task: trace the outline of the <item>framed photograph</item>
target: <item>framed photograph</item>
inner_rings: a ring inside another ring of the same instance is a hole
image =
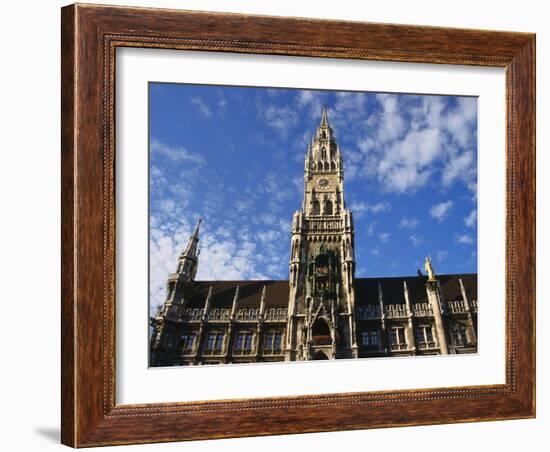
[[[76,4],[62,8],[62,443],[78,447],[522,418],[535,417],[535,38],[533,34]]]

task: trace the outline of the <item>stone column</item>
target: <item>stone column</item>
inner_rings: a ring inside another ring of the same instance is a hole
[[[237,308],[237,302],[239,295],[239,286],[237,285],[232,303],[232,307],[230,313],[230,317],[227,332],[226,344],[224,357],[226,362],[230,361],[232,353],[232,338],[234,322]]]
[[[264,284],[262,291],[260,303],[259,316],[258,320],[255,345],[256,345],[256,361],[260,361],[260,348],[262,328],[264,319],[265,307],[266,291],[266,287]]]
[[[385,316],[385,311],[383,299],[383,294],[382,287],[380,283],[378,283],[378,292],[379,306],[381,318],[381,331],[380,344],[383,349],[385,354],[388,354],[388,343],[386,327]]]
[[[205,301],[205,305],[202,316],[198,334],[197,335],[197,342],[195,346],[196,347],[195,352],[195,362],[197,359],[197,357],[200,353],[203,341],[204,332],[206,323],[208,319],[208,313],[209,313],[212,294],[212,287],[211,285]]]
[[[413,327],[412,312],[410,304],[408,288],[405,280],[403,282],[404,296],[406,308],[408,322],[408,326],[406,332],[408,348],[412,350],[416,355],[417,350]]]
[[[440,293],[440,288],[439,281],[436,280],[432,281],[428,280],[426,284],[426,289],[429,303],[433,310],[434,320],[441,355],[448,355],[448,350],[446,336],[442,316],[443,308]]]

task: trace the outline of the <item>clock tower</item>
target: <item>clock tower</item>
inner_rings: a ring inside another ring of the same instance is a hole
[[[352,213],[345,208],[343,180],[344,176],[342,155],[329,122],[326,108],[324,107],[320,124],[307,150],[304,169],[304,196],[301,210],[294,212],[292,223],[289,286],[289,319],[285,351],[289,360],[303,360],[343,358],[357,358],[357,347],[355,330],[354,255],[354,235]]]

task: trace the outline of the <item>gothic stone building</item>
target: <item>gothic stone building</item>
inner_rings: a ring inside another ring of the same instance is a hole
[[[288,361],[414,355],[473,353],[477,351],[477,274],[435,275],[430,260],[426,259],[427,276],[387,278],[355,278],[353,213],[345,208],[343,160],[325,109],[320,124],[307,150],[304,172],[304,194],[302,208],[292,216],[289,281],[195,281],[198,264],[198,249],[200,221],[178,261],[177,271],[168,277],[166,301],[152,321],[150,352],[150,366]]]

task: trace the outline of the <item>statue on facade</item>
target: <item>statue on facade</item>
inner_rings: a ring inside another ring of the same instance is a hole
[[[431,281],[436,281],[436,277],[433,269],[431,260],[429,256],[427,256],[425,260],[425,269],[428,274],[428,280]]]

